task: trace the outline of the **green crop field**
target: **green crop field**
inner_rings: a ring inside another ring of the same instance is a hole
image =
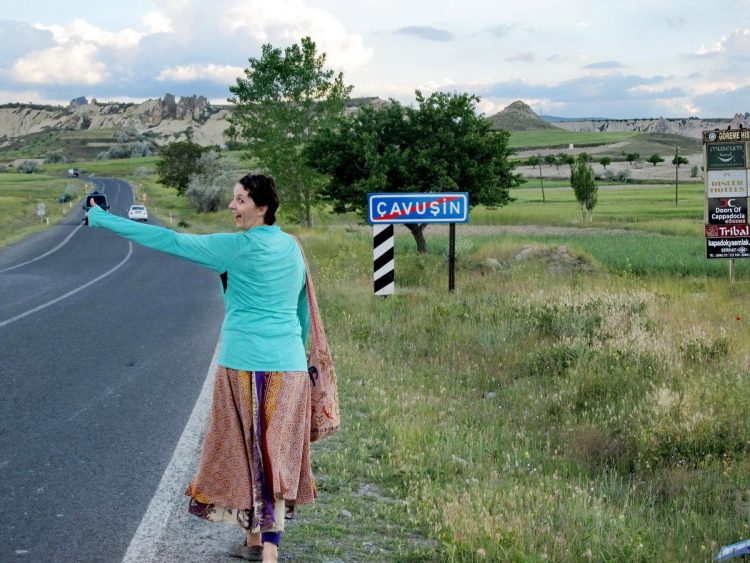
[[[750,266],[739,260],[736,282],[729,284],[726,261],[706,261],[702,227],[703,187],[681,184],[675,206],[673,186],[601,187],[592,222],[582,217],[569,187],[549,188],[542,203],[540,189],[514,189],[515,202],[501,209],[473,208],[469,225],[457,225],[457,290],[447,292],[447,227],[431,225],[426,231],[428,253],[418,256],[411,234],[399,227],[396,239],[396,294],[385,299],[372,296],[372,240],[370,228],[319,209],[317,228],[307,229],[283,225],[300,237],[311,260],[326,328],[339,375],[343,428],[336,436],[313,446],[313,465],[321,496],[314,507],[301,507],[287,528],[282,555],[293,561],[527,561],[710,562],[721,546],[750,537],[748,510],[750,499],[750,406],[746,348],[750,333]],[[166,225],[196,233],[232,229],[228,212],[196,215],[174,191],[158,186],[153,176],[131,176],[138,162],[127,171],[102,162],[96,172],[112,176],[119,169],[147,197],[150,210]],[[0,174],[0,193],[35,201],[47,188],[52,196],[61,178]],[[0,222],[5,222],[6,206],[0,206]]]
[[[511,132],[510,141],[510,147],[517,148],[568,147],[569,144],[580,147],[603,145],[628,140],[638,134],[634,132],[573,132],[560,129],[544,130],[522,131]]]

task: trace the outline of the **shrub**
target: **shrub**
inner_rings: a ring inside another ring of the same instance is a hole
[[[692,166],[690,175],[692,178],[696,178],[698,175],[698,167],[699,166],[696,165]]]
[[[17,168],[18,173],[35,173],[39,171],[39,167],[37,163],[33,161],[23,161]]]
[[[153,174],[154,174],[154,170],[151,168],[143,166],[139,166],[141,167],[136,168],[134,172],[133,173],[134,176],[144,177],[145,176],[149,176]]]
[[[236,160],[230,156],[222,160],[217,152],[211,151],[200,156],[197,163],[198,172],[190,176],[185,196],[196,210],[203,213],[215,211],[224,206],[229,197],[229,191],[234,182],[238,165]]]
[[[67,158],[61,153],[63,152],[58,150],[48,154],[44,159],[44,163],[62,163],[67,162]]]
[[[154,143],[147,141],[137,141],[133,143],[119,144],[111,146],[108,150],[100,152],[97,156],[97,160],[137,158],[152,155],[154,151]]]

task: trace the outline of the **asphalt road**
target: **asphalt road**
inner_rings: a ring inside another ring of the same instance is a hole
[[[76,210],[55,227],[0,252],[0,557],[0,561],[54,562],[59,561],[106,562],[121,561],[164,472],[202,386],[218,340],[223,313],[218,278],[208,270],[131,243],[104,230],[81,227],[82,210]],[[108,197],[112,212],[124,216],[133,199],[129,184],[115,179],[90,178]]]

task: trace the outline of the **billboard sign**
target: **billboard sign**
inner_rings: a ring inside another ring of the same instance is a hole
[[[727,198],[708,198],[708,224],[713,225],[742,224],[747,224],[747,207],[748,197],[731,197]]]
[[[707,166],[708,170],[745,168],[746,164],[746,147],[745,143],[713,143],[706,146]]]
[[[720,198],[747,197],[748,193],[747,180],[747,171],[743,169],[741,170],[716,170],[707,172],[706,189],[707,198]]]
[[[743,225],[730,225],[726,226],[716,225],[705,225],[705,236],[708,238],[739,238],[746,237],[750,238],[750,225],[745,224]]]
[[[741,238],[707,238],[707,258],[711,259],[750,258],[750,238],[745,237]]]

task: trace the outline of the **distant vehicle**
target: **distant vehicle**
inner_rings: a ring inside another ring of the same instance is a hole
[[[128,218],[132,220],[137,220],[148,221],[148,213],[146,207],[142,205],[131,205],[128,211]]]
[[[70,168],[72,169],[68,169],[68,177],[79,177],[79,169],[75,168]]]
[[[95,191],[85,196],[82,206],[84,213],[84,224],[88,225],[88,212],[91,207],[90,200],[93,199],[96,205],[106,211],[110,208],[107,201],[106,195],[98,191]]]

